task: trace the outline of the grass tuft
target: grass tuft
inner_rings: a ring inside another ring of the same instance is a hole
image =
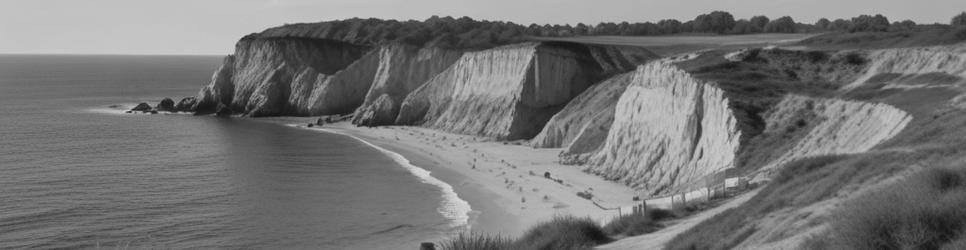
[[[559,250],[580,250],[591,249],[595,246],[613,241],[596,222],[588,218],[568,217],[557,217],[549,221],[538,224],[527,231],[521,238],[514,240],[498,236],[475,234],[461,234],[454,238],[438,244],[440,250]]]
[[[548,249],[569,249],[573,250],[582,249],[592,249],[594,246],[612,241],[598,224],[594,221],[588,218],[566,217],[556,217],[550,221],[541,223],[530,229],[516,242],[518,249],[535,249],[539,250]]]
[[[608,235],[616,235],[633,236],[655,232],[664,226],[658,222],[662,220],[676,217],[672,211],[652,208],[648,210],[646,214],[634,214],[621,216],[611,221],[604,226],[603,229]]]
[[[482,234],[467,234],[461,233],[456,237],[447,241],[442,242],[438,244],[440,250],[496,250],[511,249],[512,240],[501,236],[497,236]]]

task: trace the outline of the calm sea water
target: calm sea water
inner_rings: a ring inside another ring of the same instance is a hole
[[[123,115],[107,107],[114,104],[156,103],[160,98],[193,96],[220,63],[221,57],[163,56],[44,56],[0,55],[0,248],[28,249],[155,248],[192,249],[416,249],[420,241],[438,238],[453,231],[454,221],[440,213],[444,195],[438,184],[416,176],[384,152],[346,136],[309,131],[262,120],[195,117],[188,115]]]

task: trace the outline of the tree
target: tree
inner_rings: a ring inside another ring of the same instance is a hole
[[[904,31],[913,30],[917,24],[913,21],[909,20],[905,20],[901,22],[894,22],[891,26],[890,31]]]
[[[796,23],[792,18],[788,16],[783,17],[779,18],[770,22],[765,26],[764,31],[768,33],[796,33]]]
[[[829,30],[831,27],[831,21],[825,18],[821,18],[816,22],[814,26],[818,29],[821,30]]]
[[[754,33],[758,32],[756,27],[748,20],[744,19],[739,19],[741,20],[736,21],[736,23],[733,29],[732,28],[732,33],[737,34],[747,34]]]
[[[881,14],[878,14],[874,16],[867,15],[863,15],[856,17],[852,18],[852,24],[849,29],[850,32],[884,32],[889,30],[890,24],[889,20]]]
[[[954,26],[966,26],[966,11],[965,11],[957,15],[951,19],[951,23],[950,24]]]
[[[756,30],[756,32],[760,32],[764,31],[765,26],[770,22],[769,18],[765,16],[754,16],[749,20],[752,25]]]
[[[849,20],[841,19],[837,19],[833,21],[831,25],[830,30],[839,31],[843,31],[848,30],[851,25],[852,25],[850,21]]]
[[[589,33],[588,34],[589,27],[582,23],[578,23],[575,28],[574,31],[575,35],[580,36],[588,35]]]
[[[594,34],[597,35],[615,35],[615,34],[619,33],[618,26],[617,24],[610,22],[602,22],[595,27]]]
[[[708,14],[702,14],[695,18],[693,27],[695,32],[712,32],[722,34],[732,30],[736,23],[735,19],[730,13],[722,11],[714,11]]]
[[[659,28],[661,33],[664,34],[671,34],[680,33],[682,24],[680,21],[673,19],[665,19],[658,22],[657,25]]]

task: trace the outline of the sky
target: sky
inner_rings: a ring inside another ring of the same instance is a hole
[[[202,0],[0,0],[0,53],[35,54],[208,54],[223,55],[232,53],[235,41],[244,35],[287,23],[314,22],[355,17],[406,20],[424,20],[433,15],[509,21],[524,24],[537,23],[565,24],[611,22],[641,22],[665,19],[691,20],[697,15],[716,10],[728,11],[738,18],[748,18],[755,15],[765,15],[774,18],[787,15],[799,22],[812,23],[821,17],[848,18],[862,14],[882,14],[894,21],[909,19],[921,23],[948,23],[951,17],[966,10],[966,1],[962,0],[473,0]]]

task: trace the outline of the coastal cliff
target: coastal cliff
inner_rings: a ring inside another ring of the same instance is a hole
[[[239,40],[234,55],[226,57],[225,62],[215,73],[209,85],[201,90],[195,110],[199,113],[212,113],[218,111],[219,107],[227,107],[231,112],[252,116],[297,115],[313,115],[342,110],[361,99],[360,90],[369,89],[362,81],[349,84],[333,76],[345,70],[349,74],[365,71],[368,65],[357,65],[360,69],[346,69],[365,55],[368,47],[328,40],[297,38],[257,38]]]
[[[647,64],[637,69],[630,84],[621,96],[616,105],[613,124],[608,133],[603,145],[588,161],[587,170],[609,179],[618,180],[628,185],[639,188],[650,194],[666,193],[687,184],[695,182],[707,175],[733,167],[735,155],[738,149],[740,133],[722,90],[693,78],[687,73],[664,61]]]
[[[449,69],[407,97],[397,120],[404,123],[419,123],[425,126],[451,132],[489,137],[506,140],[527,139],[536,136],[550,117],[562,108],[572,99],[594,83],[612,73],[631,69],[635,64],[654,58],[649,54],[623,53],[621,49],[557,43],[525,43],[516,45],[510,45],[482,51],[467,53]]]
[[[540,133],[530,142],[534,147],[543,148],[553,148],[560,147],[565,148],[565,154],[574,154],[585,153],[595,149],[601,145],[614,118],[614,109],[619,98],[633,79],[634,73],[630,72],[615,76],[593,86],[567,104],[561,111],[554,115]]]
[[[379,65],[364,102],[355,112],[353,123],[359,125],[371,126],[388,125],[394,124],[403,100],[414,90],[421,86],[429,80],[448,68],[463,54],[459,52],[435,48],[418,48],[413,46],[397,44],[380,47],[378,51],[379,57]]]

